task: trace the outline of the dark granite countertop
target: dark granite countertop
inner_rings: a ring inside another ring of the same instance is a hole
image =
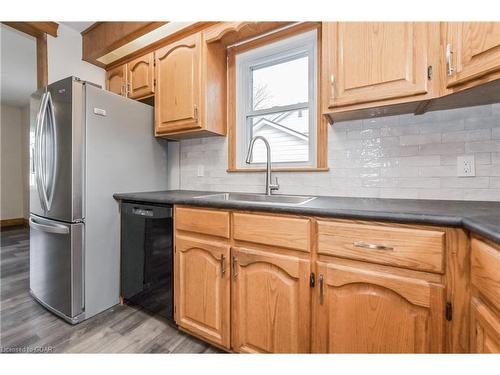
[[[321,196],[302,205],[283,205],[247,202],[222,201],[194,198],[201,195],[214,194],[218,192],[179,190],[129,193],[114,193],[114,199],[139,202],[173,204],[180,204],[209,207],[224,208],[309,215],[353,219],[388,221],[462,227],[500,244],[500,202],[455,201],[439,200],[360,198]]]

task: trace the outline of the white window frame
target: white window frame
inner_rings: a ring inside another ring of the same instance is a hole
[[[245,159],[250,140],[250,127],[248,123],[248,119],[255,116],[270,114],[297,109],[309,109],[309,160],[305,162],[273,162],[273,167],[284,168],[317,167],[317,53],[317,30],[312,30],[254,49],[238,54],[235,61],[236,69],[236,168],[241,169],[251,169],[264,167],[266,163],[258,163],[246,164]],[[261,110],[252,110],[252,104],[253,91],[252,74],[253,69],[266,67],[298,58],[303,56],[308,56],[308,87],[308,102],[282,106],[278,106]]]

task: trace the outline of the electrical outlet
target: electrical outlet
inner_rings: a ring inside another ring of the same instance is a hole
[[[203,177],[204,175],[204,166],[202,165],[198,165],[197,172],[197,176],[199,177]]]
[[[462,156],[458,156],[457,159],[457,176],[462,177],[471,177],[475,176],[475,159],[474,155],[464,155]]]

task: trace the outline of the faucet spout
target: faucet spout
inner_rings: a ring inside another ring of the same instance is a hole
[[[271,181],[271,173],[272,175],[271,168],[272,163],[271,160],[271,149],[269,143],[265,137],[261,136],[256,136],[252,138],[247,151],[246,159],[246,163],[249,164],[252,162],[253,156],[253,150],[255,142],[260,139],[262,141],[263,141],[266,147],[266,190],[265,195],[271,195],[272,191],[279,189],[278,179],[276,177],[276,183],[272,184]]]

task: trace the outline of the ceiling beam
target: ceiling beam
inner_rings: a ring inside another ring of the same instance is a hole
[[[82,59],[95,65],[103,66],[97,59],[116,49],[145,34],[167,23],[168,22],[97,22],[82,32],[82,42],[83,48],[82,55]]]
[[[55,22],[51,22],[47,21],[48,22],[1,22],[22,32],[26,33],[34,37],[39,37],[47,34],[57,38],[57,33],[59,24]]]

